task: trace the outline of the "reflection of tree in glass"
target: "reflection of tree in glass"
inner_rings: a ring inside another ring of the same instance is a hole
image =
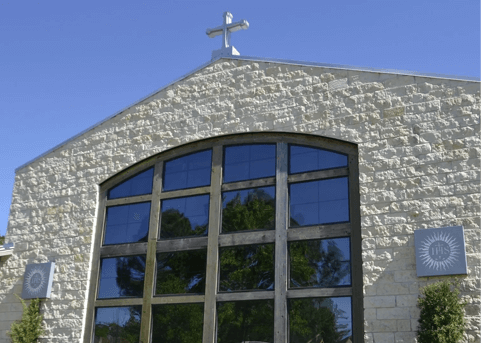
[[[349,285],[350,266],[350,262],[336,244],[336,239],[331,240],[327,240],[327,249],[323,248],[322,244],[323,240],[318,240],[291,242],[289,245],[290,267],[290,283],[291,287],[332,287],[342,285]]]
[[[168,209],[162,212],[161,225],[161,232],[160,234],[161,238],[172,238],[176,237],[197,236],[203,236],[207,235],[208,224],[198,225],[193,229],[190,220],[186,217],[179,210],[175,209]]]
[[[191,343],[202,342],[203,324],[204,304],[191,304],[153,305],[153,323],[152,342],[185,343]]]
[[[133,306],[129,308],[130,317],[123,325],[119,325],[118,311],[115,316],[113,323],[99,323],[95,325],[95,332],[94,343],[135,343],[139,342],[140,336],[140,318],[141,306]],[[112,311],[116,311],[116,309],[112,307]]]
[[[179,252],[157,253],[157,271],[156,294],[171,294],[194,293],[205,293],[206,257],[206,250],[183,251]]]
[[[340,324],[338,319],[351,317],[351,313],[346,313],[338,308],[330,298],[313,298],[309,299],[293,299],[289,300],[289,321],[290,343],[344,343],[351,342],[351,334],[347,324]]]
[[[227,343],[256,342],[273,342],[274,326],[274,308],[272,300],[264,300],[262,301],[250,301],[228,302],[218,304],[218,343]]]
[[[275,199],[262,189],[251,189],[243,202],[242,201],[240,192],[231,200],[224,205],[222,216],[222,232],[229,232],[260,229],[266,230],[275,228]],[[225,200],[225,195],[223,201]]]
[[[263,245],[252,245],[232,247],[221,249],[220,256],[220,290],[225,291],[259,289],[273,289],[274,285],[274,244],[265,244]]]
[[[142,297],[143,293],[146,258],[143,254],[139,256],[133,256],[118,258],[117,261],[117,276],[116,281],[118,286],[120,290],[120,296]]]
[[[120,296],[142,297],[143,293],[145,268],[146,260],[144,255],[139,256],[133,256],[117,258],[116,273],[117,273],[116,282],[120,290]],[[133,306],[129,308],[130,317],[124,325],[119,325],[118,317],[114,323],[104,324],[96,324],[95,331],[95,342],[102,343],[106,342],[111,343],[122,343],[139,342],[140,326],[141,306]]]

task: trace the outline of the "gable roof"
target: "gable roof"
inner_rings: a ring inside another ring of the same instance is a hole
[[[410,71],[390,69],[384,69],[344,65],[302,61],[282,59],[254,57],[250,56],[232,56],[228,57],[220,57],[209,61],[169,83],[154,91],[140,99],[98,122],[68,139],[53,147],[45,152],[16,168],[15,173],[32,163],[65,145],[91,130],[102,124],[125,111],[174,84],[187,78],[202,69],[216,62],[221,59],[242,60],[255,62],[280,63],[278,64],[293,65],[303,67],[321,67],[333,69],[356,71],[370,72],[408,76],[415,76],[439,79],[445,79],[461,81],[476,82],[480,81],[479,77],[460,76],[431,73],[425,73]]]

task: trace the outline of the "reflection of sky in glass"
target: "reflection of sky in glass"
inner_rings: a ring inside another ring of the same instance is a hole
[[[154,168],[151,168],[123,182],[110,190],[108,194],[108,199],[112,199],[146,194],[150,194],[152,191],[153,178],[153,174]]]
[[[275,144],[260,144],[258,145],[250,145],[230,146],[225,148],[224,161],[224,182],[231,182],[275,176],[275,166],[276,168],[275,157],[276,149]]]
[[[128,256],[130,257],[125,257],[105,258],[101,259],[101,268],[99,289],[98,294],[98,298],[116,298],[120,297],[125,296],[122,291],[117,282],[117,269],[118,263],[123,263],[127,264],[130,259],[140,259],[142,266],[145,266],[145,256]],[[132,268],[131,267],[130,272],[131,280],[138,282],[143,281],[144,277],[144,271],[139,271]],[[137,296],[142,296],[142,294],[138,294]]]
[[[289,168],[289,173],[293,174],[297,173],[335,168],[347,166],[347,156],[342,154],[320,149],[302,146],[290,145],[289,148],[290,157]]]
[[[346,326],[346,330],[349,330],[349,335],[353,336],[352,335],[352,320],[351,301],[351,297],[337,297],[333,298],[329,298],[333,301],[334,306],[338,311],[336,314],[336,322],[338,326]]]
[[[162,202],[162,211],[163,213],[168,210],[176,210],[186,218],[188,219],[191,225],[192,229],[194,229],[198,226],[200,226],[208,224],[209,202],[209,195],[202,195],[196,196],[179,198],[164,200]]]
[[[141,306],[133,306],[131,307],[116,307],[100,308],[96,308],[96,314],[95,323],[96,325],[101,324],[107,325],[112,323],[116,323],[120,326],[124,326],[127,323],[131,316],[131,309],[137,308],[136,309],[137,314],[141,312]],[[133,312],[132,313],[136,319],[140,324],[140,317]]]
[[[291,184],[289,187],[291,226],[304,226],[349,221],[348,177],[338,178]]]
[[[207,150],[176,158],[165,163],[163,181],[163,190],[166,191],[197,187],[210,185],[211,172],[212,150]]]
[[[150,202],[143,203],[139,203],[119,206],[107,207],[106,225],[104,245],[127,243],[132,243],[147,240],[150,212]]]

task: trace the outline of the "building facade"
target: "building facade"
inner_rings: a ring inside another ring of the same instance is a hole
[[[481,268],[480,189],[480,81],[250,58],[249,57],[218,58],[17,169],[6,240],[14,245],[11,255],[0,263],[0,343],[9,342],[7,333],[12,322],[21,318],[22,306],[14,294],[21,294],[26,264],[55,262],[51,296],[41,304],[46,329],[41,342],[111,342],[117,335],[130,335],[128,342],[169,341],[168,331],[177,336],[185,332],[185,341],[221,342],[242,341],[289,342],[415,342],[419,311],[415,304],[423,286],[449,277],[417,277],[414,230],[462,225],[466,244],[467,274],[459,276],[462,294],[466,302],[466,342],[481,342],[480,272]]]

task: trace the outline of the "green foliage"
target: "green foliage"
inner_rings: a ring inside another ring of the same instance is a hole
[[[5,236],[0,236],[0,245],[3,245],[5,241]]]
[[[42,323],[43,317],[40,313],[40,306],[41,300],[37,298],[38,299],[33,299],[28,307],[27,306],[24,300],[17,296],[20,300],[22,304],[23,308],[23,314],[21,320],[16,322],[11,325],[11,331],[8,333],[11,338],[13,343],[32,343],[37,342],[38,337],[43,334],[44,331],[42,327]]]
[[[226,204],[222,214],[222,232],[231,232],[261,229],[274,229],[275,225],[275,200],[271,196],[261,189],[255,189],[242,201],[240,192]]]
[[[152,342],[169,342],[173,343],[194,342],[202,342],[202,336],[204,309],[204,304],[193,303],[195,304],[185,304],[153,305],[153,315],[154,321],[152,337]]]
[[[349,330],[347,330],[347,325],[338,324],[336,321],[336,315],[342,318],[344,314],[342,310],[339,310],[330,298],[314,298],[310,299],[289,299],[290,308],[289,313],[290,342],[295,343],[302,343],[306,342],[317,343],[332,343],[345,342],[346,337],[349,337]]]
[[[421,310],[420,315],[418,331],[418,343],[455,343],[460,341],[463,336],[465,322],[464,317],[464,307],[466,303],[461,301],[459,297],[459,283],[450,283],[448,280],[425,286],[418,301],[418,306]]]

